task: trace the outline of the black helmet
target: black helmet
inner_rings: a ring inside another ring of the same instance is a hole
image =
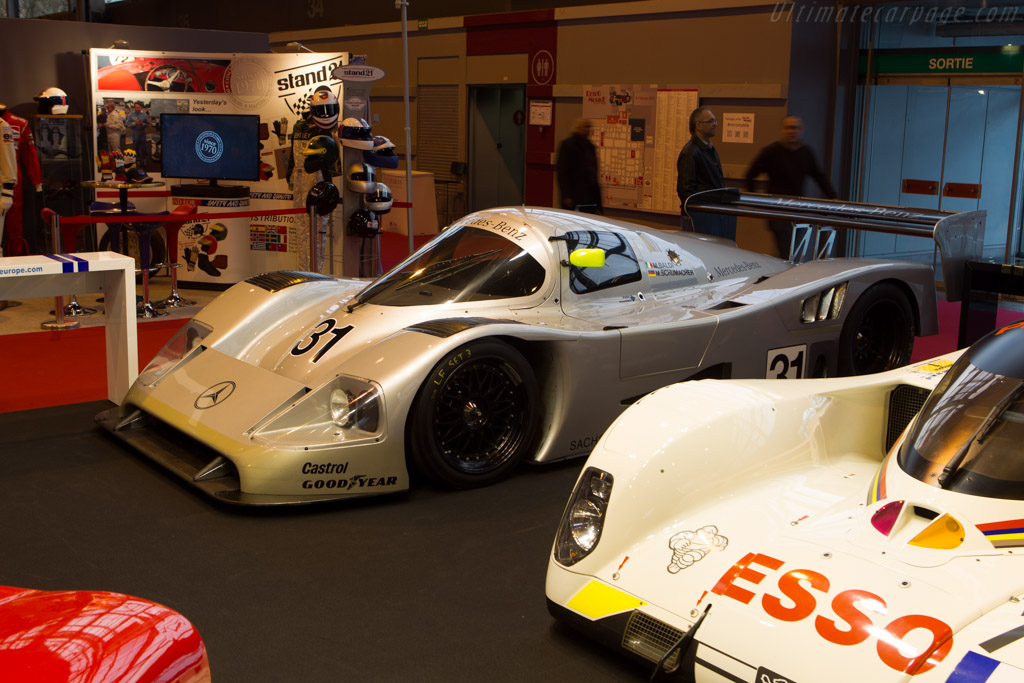
[[[339,158],[339,149],[337,143],[330,135],[318,135],[309,140],[302,152],[305,157],[304,170],[308,173],[313,173],[327,169],[335,168]]]
[[[388,212],[392,209],[393,200],[392,193],[386,184],[377,181],[374,192],[362,195],[362,201],[364,208],[378,214],[383,214]]]
[[[346,179],[348,189],[354,192],[366,194],[373,192],[376,186],[374,167],[364,163],[354,163],[349,167]]]
[[[352,214],[348,223],[348,231],[350,235],[367,238],[376,236],[380,232],[379,222],[373,213],[364,209],[359,209]]]
[[[333,184],[327,181],[320,181],[313,185],[313,186],[307,194],[306,201],[307,208],[314,206],[318,215],[325,215],[329,214],[335,210],[339,203],[340,197],[337,187]]]

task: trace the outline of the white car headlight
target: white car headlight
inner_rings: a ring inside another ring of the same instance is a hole
[[[575,489],[561,520],[555,542],[554,554],[556,561],[565,566],[571,566],[586,557],[596,546],[601,536],[613,485],[613,475],[596,468],[590,467],[584,472]]]
[[[332,391],[330,401],[330,411],[333,422],[340,427],[350,427],[356,415],[356,411],[353,406],[353,396],[343,389],[336,389]]]
[[[168,341],[138,377],[137,381],[144,386],[153,386],[163,377],[184,360],[200,352],[204,338],[213,332],[211,328],[194,320],[190,320]]]
[[[377,383],[349,376],[338,376],[304,396],[291,406],[253,429],[252,438],[270,447],[279,448],[300,448],[313,449],[335,447],[343,443],[382,439],[384,435],[384,411],[382,390]]]

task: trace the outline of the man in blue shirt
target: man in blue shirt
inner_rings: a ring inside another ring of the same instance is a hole
[[[137,160],[141,167],[144,167],[144,162],[148,155],[148,146],[146,132],[149,125],[149,115],[143,110],[141,102],[136,101],[134,104],[134,110],[129,113],[126,119],[126,126],[131,135],[131,147],[135,150]]]

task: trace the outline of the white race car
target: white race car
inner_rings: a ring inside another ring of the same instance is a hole
[[[651,667],[655,678],[762,683],[939,681],[971,683],[1024,681],[1024,321],[992,332],[967,350],[901,369],[862,377],[781,382],[735,380],[688,382],[660,389],[626,410],[605,433],[582,472],[557,531],[545,586],[551,614]]]
[[[245,504],[296,503],[398,491],[409,487],[407,462],[426,477],[452,487],[480,486],[500,480],[523,458],[543,462],[588,454],[603,431],[630,402],[659,387],[693,377],[784,377],[861,374],[898,366],[909,360],[914,335],[936,332],[935,290],[931,266],[870,259],[824,259],[798,264],[738,249],[734,243],[564,211],[520,207],[481,211],[465,217],[372,284],[311,273],[280,272],[253,277],[230,288],[194,317],[139,377],[120,406],[97,418],[115,435],[222,501]],[[934,223],[936,244],[966,215],[932,212],[922,219]],[[908,213],[876,207],[870,222],[905,222]],[[862,221],[864,206],[836,204]]]

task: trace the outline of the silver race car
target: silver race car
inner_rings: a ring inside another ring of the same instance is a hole
[[[824,259],[798,264],[739,249],[734,243],[559,210],[519,207],[479,211],[461,219],[374,283],[301,272],[276,272],[251,278],[228,289],[187,323],[140,375],[120,406],[96,416],[106,429],[220,501],[242,504],[302,503],[407,490],[411,470],[434,482],[458,488],[486,485],[504,478],[521,460],[547,462],[589,453],[607,426],[630,404],[656,388],[690,378],[783,378],[860,374],[893,368],[909,361],[914,336],[936,332],[935,286],[929,265],[861,259]],[[965,215],[932,213],[937,243],[943,226]]]

